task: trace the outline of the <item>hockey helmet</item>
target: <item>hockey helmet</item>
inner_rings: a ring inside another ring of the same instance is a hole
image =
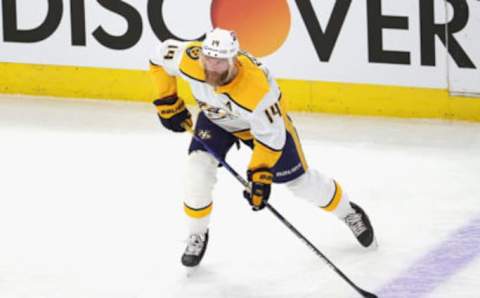
[[[236,56],[239,50],[239,43],[237,38],[235,32],[219,28],[215,28],[215,29],[206,34],[206,37],[202,44],[202,54],[209,57],[225,59],[230,59]]]

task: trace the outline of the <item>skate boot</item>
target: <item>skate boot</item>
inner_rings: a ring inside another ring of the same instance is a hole
[[[202,259],[208,244],[208,229],[205,233],[195,234],[191,234],[187,242],[187,246],[183,255],[181,259],[182,264],[187,267],[193,267],[198,265]]]
[[[355,212],[349,214],[343,219],[353,233],[359,242],[362,246],[367,248],[373,246],[374,242],[375,242],[374,231],[372,226],[367,215],[361,207],[352,202],[349,203]]]

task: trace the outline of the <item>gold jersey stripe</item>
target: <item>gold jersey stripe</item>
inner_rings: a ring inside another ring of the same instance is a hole
[[[149,74],[156,88],[156,98],[165,98],[177,94],[177,85],[175,77],[170,76],[162,67],[152,64],[150,64]]]
[[[331,200],[325,207],[320,207],[326,211],[331,212],[335,210],[339,204],[341,199],[342,199],[343,193],[341,186],[334,180],[335,188],[335,192],[332,199]]]
[[[288,132],[291,136],[293,140],[298,154],[303,167],[306,172],[308,170],[308,166],[298,135],[294,126],[290,118],[289,118],[287,114],[286,116],[284,116],[285,125]]]
[[[254,147],[250,163],[249,164],[248,169],[252,170],[260,168],[272,168],[281,157],[283,148],[280,150],[275,150],[263,144],[259,141],[255,139],[254,142]]]
[[[248,111],[254,111],[259,102],[263,99],[270,89],[269,83],[263,70],[254,64],[245,56],[239,56],[236,63],[238,72],[236,76],[232,81],[225,85],[215,88],[215,92],[228,96],[231,101],[240,107]]]
[[[238,132],[232,132],[233,135],[238,138],[245,141],[250,140],[254,139],[253,138],[252,134],[251,134],[250,130],[246,129],[248,130],[236,131]]]
[[[222,94],[228,97],[231,102],[232,102],[239,107],[249,112],[253,112],[253,109],[250,108],[246,106],[241,104],[240,102],[235,99],[227,92],[223,92]],[[218,91],[218,88],[217,89]]]
[[[196,209],[189,206],[185,203],[184,204],[184,210],[187,215],[193,218],[202,218],[208,216],[211,212],[213,207],[213,203],[212,201],[209,205],[203,208],[200,208]]]
[[[193,42],[188,44],[183,53],[179,66],[179,70],[186,76],[190,78],[201,82],[205,82],[205,75],[202,64],[199,59],[199,53],[201,49],[201,42]]]

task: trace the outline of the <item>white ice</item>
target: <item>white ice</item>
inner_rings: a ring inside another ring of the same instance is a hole
[[[184,248],[185,230],[182,206],[183,167],[189,142],[188,134],[173,134],[162,128],[150,104],[101,101],[67,100],[13,96],[1,96],[0,101],[0,298],[146,298],[183,297],[234,298],[359,297],[356,292],[267,211],[253,213],[242,198],[240,186],[225,169],[219,170],[219,181],[215,191],[210,243],[202,264],[192,276],[187,278],[179,260]],[[369,291],[377,291],[406,270],[470,220],[480,217],[480,123],[319,115],[292,113],[310,166],[336,178],[355,201],[367,211],[376,230],[379,246],[377,251],[364,251],[343,223],[332,216],[294,197],[282,186],[274,186],[270,202],[356,284]],[[480,297],[480,258],[476,258],[424,297]],[[243,174],[250,152],[245,146],[239,151],[233,150],[226,161]]]

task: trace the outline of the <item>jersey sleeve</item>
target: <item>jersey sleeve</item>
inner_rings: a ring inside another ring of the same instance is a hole
[[[177,94],[177,87],[176,78],[179,74],[179,66],[185,46],[185,43],[174,40],[166,40],[158,45],[154,50],[149,60],[150,62],[150,68],[149,72],[156,89],[156,97],[159,99],[167,99]]]
[[[179,65],[181,61],[184,50],[186,46],[186,42],[183,42],[171,39],[168,39],[158,45],[154,50],[150,58],[150,64],[162,67],[169,75],[174,76],[179,76]]]
[[[270,90],[252,112],[250,122],[252,135],[254,138],[254,148],[248,168],[252,170],[260,168],[270,168],[274,166],[281,156],[286,140],[286,127],[284,119],[285,114],[282,106],[280,102],[280,94],[279,90],[275,88],[271,88]]]

